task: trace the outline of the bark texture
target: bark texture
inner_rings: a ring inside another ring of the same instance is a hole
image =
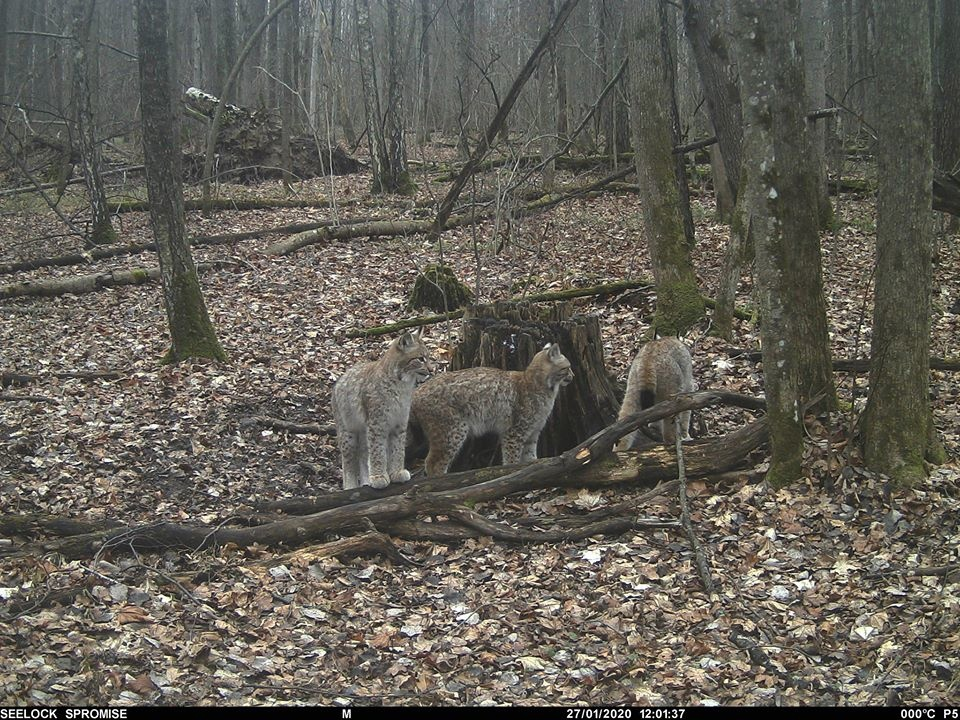
[[[755,271],[762,319],[761,330],[764,378],[771,435],[772,455],[767,477],[776,487],[799,479],[803,435],[801,412],[804,399],[825,390],[833,396],[821,277],[815,182],[805,124],[803,67],[794,47],[799,38],[798,0],[738,0],[734,1],[736,53],[739,61],[744,122],[744,199],[751,214],[750,228],[755,244]]]
[[[905,485],[925,476],[924,459],[931,447],[932,417],[929,401],[929,347],[933,238],[931,212],[933,178],[930,53],[927,5],[903,0],[889,0],[878,7],[878,93],[885,101],[878,106],[878,185],[874,320],[871,353],[870,389],[862,425],[864,451],[867,464]]]
[[[90,246],[106,244],[115,241],[116,233],[111,222],[102,175],[102,154],[97,133],[96,110],[100,75],[98,34],[96,30],[96,0],[73,0],[73,80],[74,124],[85,184],[87,188],[91,214],[91,221],[87,241]]]
[[[636,4],[632,9],[628,23],[630,61],[628,71],[632,101],[631,112],[636,170],[643,206],[643,224],[657,286],[656,331],[663,335],[676,335],[686,331],[703,317],[705,311],[692,264],[684,225],[683,196],[675,162],[678,157],[673,154],[674,136],[671,109],[674,105],[672,75],[672,58],[664,40],[664,5],[658,0]]]
[[[169,49],[167,0],[141,0],[137,12],[137,22],[144,154],[151,223],[158,249],[164,302],[171,336],[171,347],[166,358],[168,362],[178,362],[189,357],[202,357],[225,360],[225,354],[218,341],[203,298],[185,230],[179,147],[179,117],[173,110]]]

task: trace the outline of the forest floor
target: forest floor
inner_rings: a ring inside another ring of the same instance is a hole
[[[758,481],[764,466],[690,485],[692,516],[719,592],[714,600],[704,592],[686,536],[674,529],[644,530],[565,543],[515,546],[482,538],[455,543],[396,541],[411,565],[376,556],[288,563],[265,570],[255,563],[282,551],[263,547],[167,552],[72,561],[53,554],[21,556],[19,547],[43,538],[16,536],[0,541],[0,704],[328,704],[387,705],[598,704],[711,705],[960,703],[960,572],[943,568],[960,562],[960,374],[932,371],[930,389],[936,424],[951,460],[910,491],[894,490],[862,467],[849,432],[863,401],[864,375],[836,374],[843,412],[809,420],[804,479],[778,492]],[[43,376],[30,386],[6,388],[0,401],[0,511],[5,516],[42,514],[134,525],[161,520],[215,526],[278,499],[318,495],[340,488],[339,458],[333,438],[267,429],[248,419],[260,414],[300,423],[328,423],[331,384],[350,364],[381,353],[389,338],[348,339],[345,332],[415,315],[403,307],[419,268],[438,259],[438,248],[420,237],[357,240],[314,245],[284,258],[265,254],[275,236],[195,249],[195,260],[230,261],[201,277],[205,298],[230,363],[158,364],[167,347],[166,321],[158,283],[78,295],[0,300],[0,370]],[[486,300],[651,275],[635,194],[621,193],[575,200],[513,224],[500,252],[504,229],[489,221],[443,235],[443,259]],[[874,215],[872,199],[838,198],[838,228],[823,235],[824,272],[834,357],[865,357],[869,354]],[[638,291],[612,298],[577,300],[575,310],[599,315],[608,370],[622,382],[651,317],[652,294]],[[49,216],[10,199],[0,209],[0,262],[79,251]],[[698,386],[760,395],[763,379],[758,364],[726,352],[732,345],[706,334],[706,326],[689,336]],[[960,237],[948,235],[941,242],[935,282],[932,355],[960,357]],[[643,492],[640,486],[610,490],[544,490],[474,508],[504,518],[593,509]],[[189,233],[222,233],[330,218],[331,208],[188,214]],[[695,188],[696,266],[705,294],[714,296],[726,234],[706,188]],[[417,208],[408,198],[369,198],[369,176],[335,179],[340,216],[412,217]],[[154,253],[72,266],[0,276],[3,283],[154,264]],[[426,339],[441,366],[458,340],[459,322],[431,326]],[[699,413],[710,436],[744,424],[745,411],[709,408]],[[151,240],[146,213],[117,216],[122,242]],[[679,517],[677,498],[660,497],[637,512],[669,518]],[[280,184],[222,188],[227,196],[281,195]],[[733,347],[758,349],[757,327],[738,321]],[[303,197],[330,194],[331,182],[322,178],[295,186]],[[119,371],[120,379],[55,378],[66,371]],[[421,176],[418,200],[437,199],[445,188]],[[737,302],[751,302],[747,277]]]

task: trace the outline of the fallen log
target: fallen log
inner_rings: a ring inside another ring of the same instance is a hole
[[[833,360],[833,371],[838,372],[868,373],[870,369],[870,358],[838,358]],[[931,370],[945,371],[950,372],[960,371],[960,359],[952,359],[932,356],[929,360],[929,366]],[[730,358],[745,358],[753,362],[762,362],[762,351],[735,348],[731,348],[726,351]]]
[[[82,253],[71,253],[57,256],[0,264],[0,275],[50,267],[61,267],[86,264],[99,260],[157,250],[156,243],[134,243],[129,245],[102,247],[98,247]],[[243,240],[257,238],[275,234],[288,235],[333,225],[347,225],[374,221],[371,217],[336,221],[328,220],[284,225],[243,232],[193,236],[187,239],[192,247],[229,244]]]
[[[567,300],[585,297],[600,297],[614,294],[628,290],[654,287],[653,281],[644,279],[618,281],[585,288],[575,288],[514,296],[511,300],[531,302],[546,302]],[[393,323],[367,328],[358,328],[347,332],[348,338],[379,336],[390,334],[414,327],[420,327],[463,317],[464,308],[449,312],[407,319]],[[749,320],[753,317],[748,311],[738,309],[733,313],[738,319]],[[706,307],[715,308],[716,301],[710,298],[704,297]]]
[[[29,296],[52,297],[68,294],[83,294],[97,291],[105,288],[129,285],[138,285],[159,279],[160,275],[159,267],[107,271],[65,278],[55,278],[37,281],[30,281],[0,286],[0,299]],[[231,261],[198,263],[196,270],[200,273],[235,263]]]
[[[339,228],[321,228],[301,233],[268,247],[266,253],[272,255],[286,255],[313,244],[335,240],[346,240],[364,237],[390,237],[426,234],[435,230],[435,221],[414,219],[403,221],[376,221]],[[513,210],[511,215],[518,217],[541,212],[575,197],[593,196],[607,186],[615,186],[617,180],[633,170],[627,168],[595,182],[572,188],[561,194],[544,194]],[[465,212],[447,217],[443,226],[444,231],[492,217],[492,210],[483,212]]]
[[[445,514],[454,508],[551,487],[607,486],[671,478],[678,471],[674,454],[659,447],[640,453],[611,453],[615,441],[639,425],[686,411],[724,402],[756,408],[763,401],[731,393],[697,392],[665,402],[608,427],[560,456],[542,459],[496,478],[475,483],[477,477],[488,477],[495,467],[461,474],[462,486],[446,490],[429,490],[429,482],[401,486],[402,494],[391,494],[392,485],[376,498],[327,509],[316,513],[246,528],[190,526],[166,522],[104,531],[43,542],[8,553],[20,556],[56,552],[68,558],[82,558],[106,552],[123,553],[175,548],[194,550],[227,544],[247,547],[253,544],[299,546],[333,532],[351,532],[364,527],[388,527],[391,523],[421,515]],[[687,474],[691,477],[721,472],[742,465],[750,452],[767,440],[766,422],[761,419],[725,437],[688,447]]]
[[[0,371],[0,387],[5,388],[13,386],[25,386],[48,378],[65,379],[77,379],[85,381],[102,380],[116,380],[124,375],[118,371],[86,371],[58,372],[39,374],[30,374]]]
[[[617,293],[627,290],[649,287],[653,287],[653,282],[645,279],[616,281],[586,288],[576,288],[515,296],[512,301],[541,302],[568,300],[582,297],[603,296]],[[394,323],[368,328],[355,329],[347,332],[347,337],[353,338],[358,337],[378,336],[388,334],[412,327],[417,327],[463,317],[464,308],[450,312],[399,321]]]

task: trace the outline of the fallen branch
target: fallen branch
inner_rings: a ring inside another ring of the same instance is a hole
[[[128,285],[138,285],[156,280],[161,276],[159,267],[109,271],[65,278],[56,278],[38,281],[31,281],[0,286],[0,299],[29,296],[53,297],[69,293],[81,294],[99,291],[104,288]],[[233,265],[232,261],[198,263],[197,271],[202,273],[226,265]]]
[[[306,566],[326,558],[337,557],[345,560],[352,557],[374,555],[383,555],[400,564],[411,565],[418,564],[402,554],[387,535],[374,529],[371,529],[358,535],[340,539],[319,545],[309,546],[253,563],[248,563],[245,567],[273,568],[282,565]]]
[[[546,302],[573,299],[583,297],[596,297],[614,294],[627,290],[654,287],[654,281],[643,279],[612,282],[587,288],[576,288],[515,296],[510,300],[532,302]],[[464,309],[459,309],[450,312],[402,320],[397,322],[368,328],[353,329],[347,332],[348,338],[379,336],[390,334],[406,329],[434,324],[463,317]],[[752,316],[749,312],[737,309],[734,313],[735,317],[745,320],[750,320]],[[713,299],[704,297],[704,302],[709,308],[714,308],[716,304]]]
[[[628,290],[653,286],[653,282],[645,279],[619,281],[586,288],[574,288],[558,291],[549,291],[527,295],[515,296],[512,300],[532,302],[542,302],[572,299],[582,297],[603,296],[617,293]],[[347,332],[347,337],[359,337],[378,336],[388,334],[412,327],[417,327],[459,318],[463,316],[463,309],[435,315],[409,319],[385,325],[369,328],[352,330]]]
[[[870,360],[866,358],[854,358],[850,359],[833,359],[833,371],[838,372],[867,373],[870,369]],[[931,370],[956,372],[960,370],[960,360],[937,357],[930,357],[929,366]],[[753,350],[732,348],[727,350],[728,356],[732,358],[745,358],[753,362],[762,362],[762,352]]]
[[[124,375],[118,371],[86,371],[58,372],[39,374],[28,374],[0,371],[0,387],[23,386],[49,378],[64,379],[77,379],[85,381],[102,380],[116,380]]]
[[[608,465],[601,470],[583,469],[577,477],[557,480],[558,486],[606,486],[634,479],[640,482],[670,481],[676,477],[675,455],[658,445],[636,453],[611,454]],[[761,423],[753,423],[728,435],[704,442],[690,443],[687,449],[686,471],[690,478],[712,476],[738,467],[745,456],[766,441],[766,427]],[[382,490],[366,487],[329,493],[317,497],[289,499],[271,502],[258,509],[264,513],[284,513],[290,515],[310,515],[330,509],[405,493],[410,486],[393,484]],[[451,491],[493,481],[521,470],[529,465],[506,465],[482,468],[423,479],[415,483],[421,492]],[[668,416],[667,410],[682,400],[684,405],[681,409],[695,409],[717,403],[757,410],[764,408],[764,402],[760,399],[738,394],[701,391],[670,402],[657,405],[644,412],[643,417],[656,418]],[[629,418],[609,428],[629,427],[623,435],[642,423],[632,424]],[[635,469],[632,460],[641,468],[638,476],[631,476]],[[551,459],[546,458],[534,462],[542,465]]]
[[[681,511],[681,523],[693,552],[696,566],[705,590],[713,602],[717,599],[716,590],[705,555],[694,530],[690,516],[689,501],[687,493],[687,481],[684,464],[684,456],[680,417],[676,415],[673,419],[675,431],[675,446],[678,469],[678,494]]]
[[[287,255],[308,246],[328,241],[352,239],[362,237],[391,237],[423,234],[430,231],[433,220],[417,220],[395,221],[382,220],[369,223],[335,227],[326,227],[300,233],[270,246],[264,251],[269,255]],[[470,215],[451,216],[443,229],[450,229],[472,222],[474,217]]]
[[[556,529],[539,531],[514,528],[503,523],[490,520],[468,508],[460,507],[446,511],[449,516],[455,518],[467,527],[476,530],[481,534],[504,542],[529,543],[575,541],[598,535],[618,535],[629,530],[640,529],[653,529],[669,527],[675,528],[679,525],[677,521],[652,518],[624,517],[610,518],[571,529]]]
[[[86,264],[99,260],[121,256],[157,251],[156,243],[135,243],[127,245],[92,248],[85,252],[0,264],[0,274],[9,274],[48,267],[61,267]],[[243,240],[273,235],[288,235],[333,225],[346,225],[371,222],[371,217],[337,221],[329,220],[306,223],[297,223],[243,232],[194,236],[187,240],[193,247],[229,244]]]
[[[61,183],[55,182],[46,183],[41,185],[31,185],[0,191],[0,197],[10,196],[51,189],[58,189],[62,186],[66,186],[85,182],[85,178],[80,176]],[[105,170],[100,173],[101,177],[129,172],[138,172],[144,169],[144,165],[138,165]]]
[[[616,440],[639,425],[681,412],[721,403],[756,406],[758,399],[729,393],[697,392],[665,402],[608,427],[559,456],[536,461],[497,478],[475,483],[476,473],[461,473],[462,488],[430,491],[428,483],[400,485],[402,494],[392,494],[396,486],[389,487],[376,498],[331,508],[306,516],[294,517],[259,526],[245,528],[189,526],[166,522],[117,530],[109,530],[45,542],[16,550],[18,556],[57,552],[70,559],[108,551],[127,552],[177,548],[196,550],[230,543],[244,548],[253,545],[302,545],[331,532],[353,531],[372,522],[377,528],[418,515],[446,514],[451,508],[497,499],[514,494],[554,487],[593,485],[603,487],[672,476],[676,472],[675,461],[661,447],[636,455],[611,453]],[[691,447],[691,471],[704,475],[731,469],[742,464],[748,453],[766,440],[766,425],[761,419],[719,440]],[[496,468],[485,468],[479,476],[488,476]],[[355,490],[338,494],[349,497]]]

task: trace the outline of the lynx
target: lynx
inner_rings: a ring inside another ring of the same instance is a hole
[[[624,400],[617,420],[626,418],[665,400],[671,399],[678,393],[694,391],[691,356],[686,346],[676,338],[661,338],[652,341],[643,346],[631,365]],[[677,441],[673,417],[659,421],[663,442],[671,444]],[[619,440],[615,448],[621,451],[636,448],[639,438],[639,431],[633,431]],[[681,437],[684,441],[689,439],[690,411],[680,413]]]
[[[419,335],[407,332],[391,343],[385,354],[378,360],[355,365],[347,370],[334,385],[332,396],[332,408],[342,460],[344,490],[367,485],[377,488],[387,487],[390,482],[408,482],[411,474],[404,468],[405,437],[411,401],[415,386],[428,378],[431,370],[427,350]]]
[[[574,377],[569,360],[562,354],[558,344],[549,344],[536,354],[525,371],[506,371],[494,368],[480,367],[448,372],[434,377],[415,391],[410,416],[411,422],[421,428],[430,445],[425,466],[428,475],[444,474],[467,439],[492,432],[499,436],[504,465],[535,460],[538,438],[552,409],[560,387],[568,384]]]

